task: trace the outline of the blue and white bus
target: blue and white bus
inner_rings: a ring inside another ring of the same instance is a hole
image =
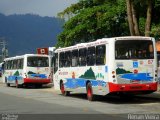
[[[100,39],[96,41],[87,43],[83,43],[68,47],[64,48],[60,48],[55,51],[54,70],[54,85],[55,89],[60,89],[63,95],[69,95],[69,92],[86,93],[88,100],[93,100],[95,95],[106,95],[110,93],[116,94],[127,93],[132,94],[147,93],[151,93],[157,90],[157,56],[155,46],[155,39],[150,37],[141,37],[131,36],[129,37],[124,37],[106,38]]]
[[[15,84],[17,88],[23,85],[35,84],[35,85],[40,87],[44,84],[47,84],[52,82],[51,64],[51,58],[47,55],[29,54],[25,54],[25,55],[13,57],[7,58],[4,61],[4,67],[3,82],[5,82],[7,86],[10,86],[10,84]]]

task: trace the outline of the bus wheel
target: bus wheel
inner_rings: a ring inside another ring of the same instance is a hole
[[[93,94],[92,86],[90,82],[87,84],[87,99],[90,101],[94,101],[95,97]]]
[[[20,85],[18,84],[18,80],[15,81],[16,87],[16,88],[20,88]]]
[[[64,87],[64,83],[62,82],[61,81],[60,88],[62,95],[67,96],[69,96],[70,92],[69,91],[65,91]]]
[[[7,87],[10,87],[10,83],[7,83],[7,78],[5,76],[5,83]]]
[[[6,86],[9,87],[10,87],[10,83],[6,83]]]

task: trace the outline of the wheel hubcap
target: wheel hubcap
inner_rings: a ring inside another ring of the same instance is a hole
[[[92,94],[91,89],[89,86],[88,91],[88,97],[91,97]]]
[[[64,84],[62,82],[61,87],[61,92],[63,95],[65,91],[64,90]]]
[[[16,79],[16,86],[18,86],[18,81]]]

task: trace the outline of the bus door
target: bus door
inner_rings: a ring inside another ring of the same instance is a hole
[[[59,74],[59,68],[58,57],[58,53],[55,53],[53,57],[53,78],[54,88],[59,90],[60,89],[59,82],[59,76],[58,78]]]

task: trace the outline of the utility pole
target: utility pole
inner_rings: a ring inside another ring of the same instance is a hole
[[[8,49],[6,47],[7,43],[6,45],[6,41],[4,37],[0,37],[0,62],[2,62],[7,56],[8,58]]]

